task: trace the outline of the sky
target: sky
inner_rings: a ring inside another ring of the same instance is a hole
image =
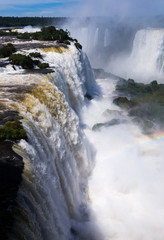
[[[117,16],[131,16],[135,15],[139,16],[160,15],[164,14],[164,0],[26,0],[28,1],[20,0],[0,0],[0,16],[35,16],[58,17],[66,17],[89,16],[112,16],[110,15]]]

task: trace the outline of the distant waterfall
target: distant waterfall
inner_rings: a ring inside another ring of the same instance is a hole
[[[134,41],[133,50],[131,56],[131,58],[135,59],[137,63],[138,60],[138,62],[137,67],[145,69],[145,71],[158,71],[156,70],[162,71],[162,65],[160,64],[161,54],[163,54],[164,34],[164,30],[162,29],[145,29],[137,32]]]
[[[51,240],[92,239],[92,233],[87,228],[89,220],[89,211],[87,205],[87,180],[93,165],[88,148],[88,144],[80,127],[80,110],[84,102],[84,94],[94,95],[97,90],[92,71],[86,56],[83,52],[77,50],[74,46],[70,46],[68,50],[61,47],[60,51],[54,48],[40,50],[36,49],[27,51],[40,51],[44,58],[54,70],[54,73],[42,74],[22,74],[18,71],[11,74],[1,73],[0,78],[0,83],[6,85],[5,100],[2,101],[6,108],[19,111],[19,113],[23,118],[22,122],[28,136],[28,143],[24,140],[14,147],[15,151],[23,157],[24,165],[23,180],[18,193],[15,214],[15,220],[13,232],[9,239],[15,240],[22,239],[27,240],[31,239],[36,240]],[[85,227],[85,231],[81,230]]]
[[[137,81],[141,81],[148,82],[155,80],[163,81],[164,67],[164,29],[144,29],[137,31],[137,32],[134,38],[133,45],[131,53],[127,55],[119,56],[110,63],[110,67],[112,70],[112,72],[126,78],[128,77],[136,79]]]
[[[98,44],[99,34],[99,30],[100,29],[96,28],[95,35],[94,36],[94,40],[93,38],[94,42],[94,46],[95,48]]]

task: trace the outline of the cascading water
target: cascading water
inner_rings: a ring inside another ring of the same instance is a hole
[[[163,72],[163,68],[161,63],[163,59],[161,59],[163,55],[164,34],[164,30],[162,29],[145,29],[137,32],[134,41],[133,50],[130,59],[131,60],[135,63],[135,71],[142,71],[143,74],[151,76],[153,74],[158,74],[159,72]]]
[[[93,165],[92,160],[89,155],[88,144],[81,130],[80,126],[79,117],[80,109],[84,102],[84,94],[93,95],[97,92],[92,71],[86,56],[83,52],[78,51],[74,46],[70,46],[69,49],[60,47],[56,48],[36,49],[25,51],[23,53],[29,53],[29,51],[39,51],[54,71],[53,73],[41,74],[22,74],[21,70],[13,71],[8,67],[10,74],[6,74],[4,68],[0,76],[0,84],[5,86],[1,102],[7,109],[14,110],[18,110],[20,115],[23,117],[22,122],[28,136],[28,142],[21,140],[19,144],[14,146],[14,150],[23,157],[24,164],[23,179],[18,192],[15,211],[13,230],[8,239],[26,239],[47,240],[90,239],[95,239],[93,232],[89,230],[89,209],[87,205],[87,180]],[[85,233],[83,230],[85,225]]]
[[[136,81],[149,81],[149,82],[155,79],[162,81],[162,79],[164,71],[163,61],[164,57],[164,29],[144,29],[137,31],[133,43],[133,47],[131,52],[130,55],[119,56],[110,63],[108,67],[110,68],[112,72],[126,78],[133,78],[138,80]],[[119,64],[119,69],[118,67]]]

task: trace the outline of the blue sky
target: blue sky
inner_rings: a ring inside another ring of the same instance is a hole
[[[75,8],[80,4],[80,0],[71,0],[73,1],[67,0],[28,0],[24,1],[18,0],[12,1],[14,0],[0,0],[0,16],[49,16],[47,17],[54,16],[70,16],[72,15]]]
[[[155,15],[164,14],[164,0],[25,0],[27,1],[21,0],[0,0],[0,16],[46,16],[53,17],[51,16],[57,17],[62,16],[62,17],[66,16],[70,17],[71,16],[101,16],[107,15],[105,16],[113,15],[117,16],[138,15]]]

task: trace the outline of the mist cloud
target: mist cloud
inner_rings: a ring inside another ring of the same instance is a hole
[[[156,15],[163,14],[163,12],[164,2],[160,0],[161,1],[151,0],[153,1],[143,0],[85,0],[80,4],[80,8],[78,8],[78,10],[77,15],[86,16],[123,16],[121,17],[128,16],[139,16]]]

